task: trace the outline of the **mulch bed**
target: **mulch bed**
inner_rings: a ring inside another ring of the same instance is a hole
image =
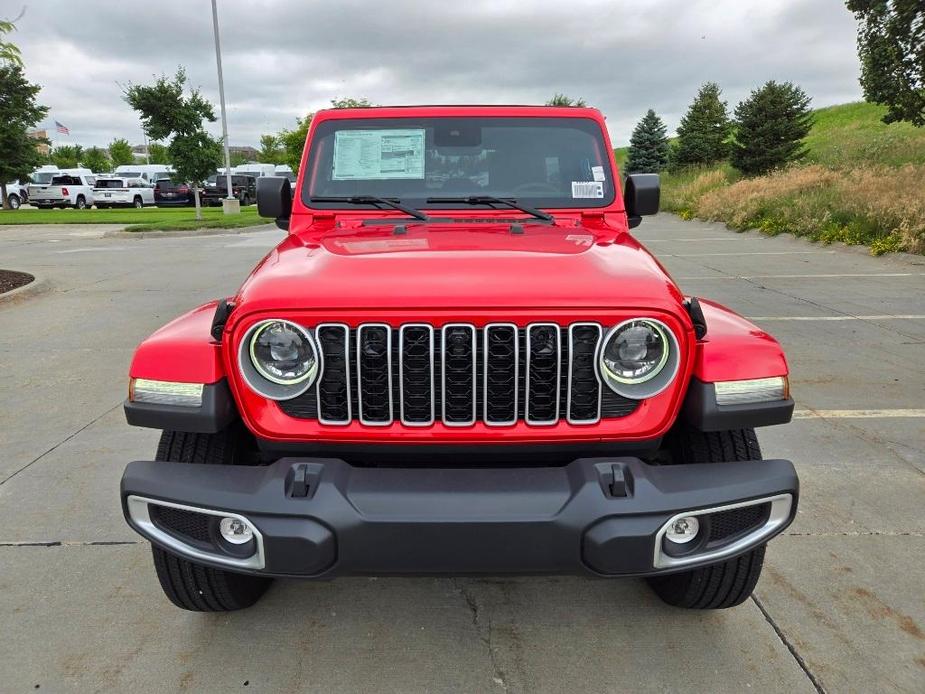
[[[7,292],[32,282],[35,278],[31,274],[20,272],[0,269],[0,294]]]

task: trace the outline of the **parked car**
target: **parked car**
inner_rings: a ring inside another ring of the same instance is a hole
[[[604,578],[645,576],[658,596],[673,606],[710,610],[738,605],[750,596],[761,573],[766,543],[792,523],[798,504],[798,477],[790,460],[762,459],[754,427],[788,423],[793,411],[784,352],[771,335],[726,307],[687,295],[630,230],[659,209],[658,174],[630,174],[622,184],[604,118],[597,109],[565,107],[446,107],[328,109],[315,113],[307,138],[296,195],[284,177],[261,177],[257,184],[258,212],[289,232],[232,296],[205,303],[161,328],[139,346],[131,362],[127,422],[163,431],[153,459],[129,463],[121,480],[121,501],[127,523],[152,544],[154,567],[167,598],[184,610],[219,611],[243,608],[257,601],[274,576],[326,579],[344,575],[521,574],[575,573]]]
[[[7,196],[11,209],[19,209],[20,206],[28,201],[28,189],[26,184],[17,180],[6,184],[6,190]]]
[[[79,209],[84,209],[94,204],[93,188],[95,181],[94,176],[89,173],[61,173],[52,176],[48,185],[38,185],[34,184],[29,186],[29,203],[41,209],[49,209],[53,207],[73,207]]]
[[[173,173],[171,166],[160,164],[129,164],[117,166],[111,175],[126,178],[141,178],[152,184],[156,182],[159,178],[168,177]]]
[[[193,189],[186,183],[176,181],[170,178],[160,178],[155,182],[154,189],[154,196],[155,204],[160,207],[191,206],[195,204]]]
[[[130,207],[141,208],[147,205],[153,205],[155,201],[154,189],[148,182],[141,178],[112,177],[96,178],[93,192],[95,204],[98,209],[103,209],[113,207]]]
[[[256,183],[257,179],[253,176],[248,176],[232,174],[232,196],[238,199],[243,207],[256,202]],[[227,176],[223,174],[210,176],[202,191],[202,200],[204,205],[222,205],[221,200],[227,197]]]

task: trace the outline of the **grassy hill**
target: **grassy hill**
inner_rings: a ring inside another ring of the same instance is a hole
[[[883,124],[881,119],[886,109],[873,104],[852,103],[815,110],[815,124],[805,141],[807,153],[803,161],[770,175],[745,179],[727,164],[663,174],[662,208],[685,216],[726,222],[729,227],[740,230],[757,228],[768,234],[791,233],[825,243],[836,241],[868,245],[874,254],[892,251],[925,252],[925,130],[906,123]]]

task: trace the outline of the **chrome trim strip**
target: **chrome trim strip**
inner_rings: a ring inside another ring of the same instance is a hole
[[[324,374],[318,377],[316,384],[316,402],[318,422],[323,425],[349,425],[352,421],[352,402],[351,392],[352,386],[350,378],[350,363],[349,344],[350,330],[348,325],[341,323],[321,323],[315,327],[315,341],[320,355],[324,356],[320,334],[321,328],[340,328],[344,330],[344,337],[343,342],[344,350],[347,399],[347,420],[330,420],[322,418],[321,409],[320,383]]]
[[[559,412],[561,404],[561,327],[558,323],[539,322],[528,324],[526,328],[525,386],[525,422],[530,425],[545,426],[555,425],[559,420]],[[531,334],[533,327],[552,326],[556,331],[557,348],[556,379],[556,403],[555,418],[550,420],[535,420],[530,418],[530,365],[531,343]]]
[[[394,409],[392,385],[392,329],[390,325],[383,323],[365,323],[358,326],[356,338],[357,346],[357,389],[359,417],[360,423],[367,426],[390,426],[394,420]],[[389,405],[389,421],[369,421],[364,418],[362,401],[361,350],[361,341],[362,331],[371,327],[381,327],[387,330],[387,370]]]
[[[465,323],[447,323],[441,329],[441,382],[442,406],[441,421],[445,426],[452,427],[472,426],[476,422],[477,416],[477,400],[476,396],[477,384],[477,330],[473,324]],[[468,421],[458,422],[448,422],[446,416],[446,404],[447,400],[445,387],[446,379],[446,332],[448,328],[463,327],[470,329],[472,334],[472,418]]]
[[[244,516],[236,513],[202,508],[134,495],[129,495],[126,499],[128,514],[136,530],[144,536],[166,546],[175,552],[195,560],[203,560],[234,567],[259,570],[265,568],[265,555],[262,535],[254,523]],[[256,551],[252,556],[245,558],[232,557],[224,554],[207,552],[184,542],[156,525],[151,518],[149,506],[151,504],[214,516],[235,518],[246,523],[253,529],[256,546]]]
[[[502,323],[490,323],[485,325],[483,331],[483,358],[484,366],[483,389],[483,422],[488,426],[509,426],[514,425],[518,422],[519,388],[519,327],[513,323]],[[499,327],[513,329],[514,341],[514,392],[513,417],[510,421],[490,422],[488,418],[488,371],[489,331]]]
[[[577,322],[569,325],[568,332],[568,363],[566,403],[566,421],[573,425],[585,425],[598,423],[601,419],[602,399],[602,390],[604,386],[600,378],[597,367],[597,358],[603,332],[601,324],[594,322]],[[571,415],[572,380],[574,352],[572,336],[574,327],[584,327],[589,326],[597,328],[597,340],[592,357],[592,369],[598,384],[598,393],[597,414],[596,418],[583,420],[573,419]]]
[[[793,503],[793,496],[789,492],[778,495],[715,507],[678,513],[668,520],[656,534],[653,565],[657,569],[681,567],[725,558],[757,545],[779,531],[789,521]],[[771,502],[769,517],[763,526],[727,545],[711,551],[680,557],[672,557],[663,552],[663,539],[668,528],[674,521],[687,516],[700,516],[750,506],[763,504]]]
[[[435,420],[435,383],[434,354],[435,350],[434,339],[434,330],[432,325],[424,323],[408,323],[401,326],[399,330],[398,356],[399,362],[399,397],[400,419],[401,423],[406,426],[431,426]],[[431,412],[429,421],[423,422],[414,422],[406,421],[404,413],[403,368],[403,342],[405,328],[424,328],[429,331],[430,379],[430,408]]]

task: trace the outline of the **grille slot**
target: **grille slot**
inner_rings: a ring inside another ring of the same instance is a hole
[[[476,328],[468,324],[448,324],[443,327],[441,343],[442,349],[442,365],[443,423],[449,426],[461,426],[470,425],[475,422],[477,409],[476,394],[477,372],[476,351]]]
[[[391,424],[393,418],[392,365],[392,332],[390,326],[383,324],[364,324],[357,329],[357,358],[358,404],[360,422],[366,425],[379,426]]]
[[[434,331],[431,325],[423,324],[408,324],[402,326],[399,332],[399,372],[401,419],[403,424],[411,426],[424,426],[433,423],[435,410],[434,363]]]
[[[409,323],[394,329],[383,323],[365,323],[354,329],[340,323],[319,324],[315,331],[324,369],[317,385],[298,397],[275,403],[290,417],[318,420],[322,424],[344,426],[356,421],[369,426],[386,426],[397,420],[408,426],[427,426],[438,420],[449,426],[470,426],[478,421],[493,427],[510,426],[524,420],[535,426],[550,426],[563,419],[577,426],[630,415],[640,402],[621,397],[599,383],[595,353],[605,331],[598,323],[580,322],[565,326],[543,322],[519,328],[514,323],[493,323],[477,329],[472,324],[454,323],[437,328],[425,323]]]
[[[561,357],[562,353],[560,329],[558,325],[550,323],[535,323],[527,326],[526,353],[526,390],[525,419],[529,424],[542,425],[552,425],[558,422],[560,405]]]
[[[212,542],[209,530],[210,515],[170,507],[152,504],[150,508],[151,517],[156,523],[172,533],[203,542]]]
[[[317,384],[317,404],[319,421],[323,424],[347,425],[352,419],[352,405],[350,395],[350,358],[348,342],[349,338],[349,328],[342,324],[322,324],[317,327],[316,334],[323,361],[323,373]]]

